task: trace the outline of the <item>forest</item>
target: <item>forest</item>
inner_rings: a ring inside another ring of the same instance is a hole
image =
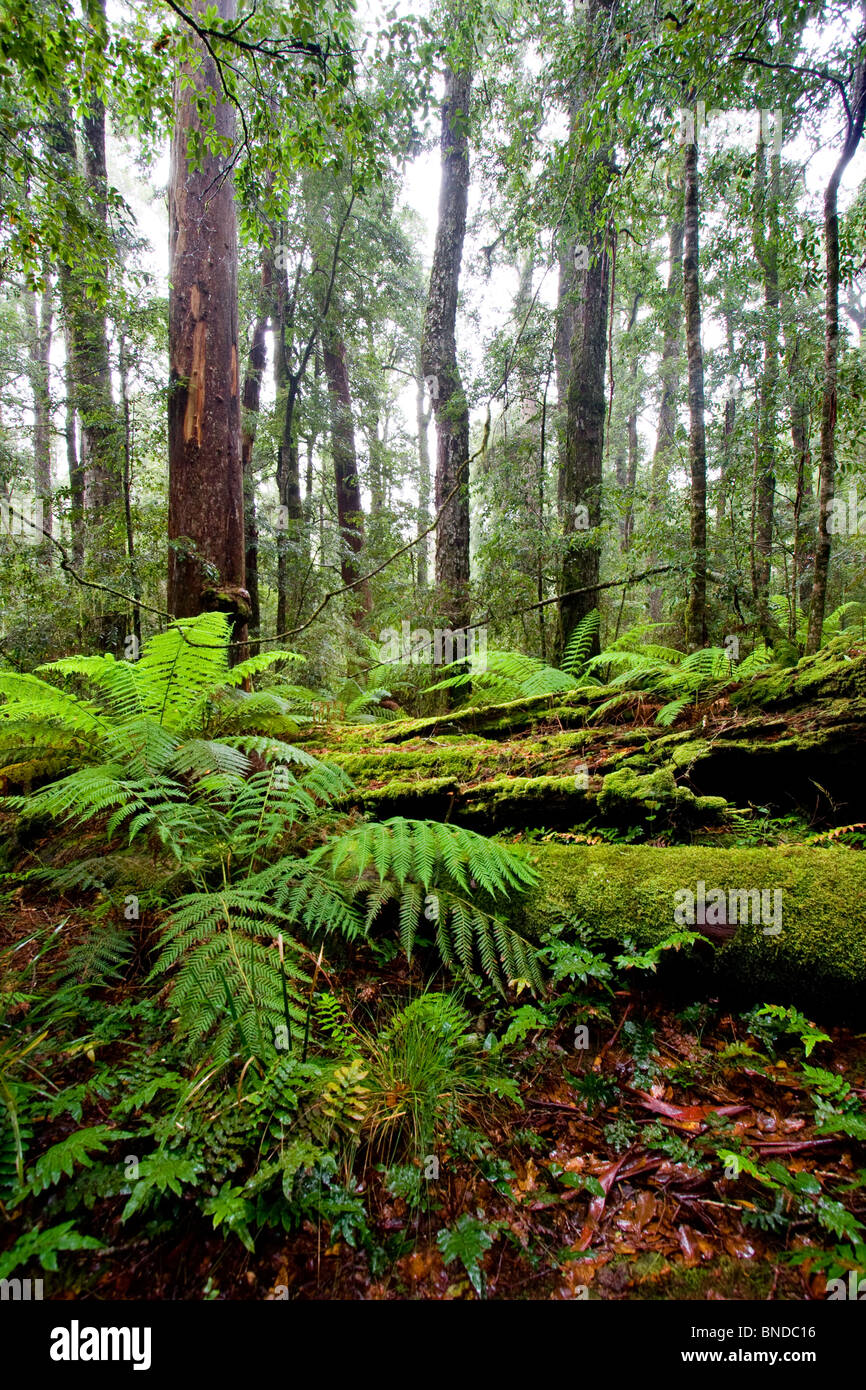
[[[91,1310],[101,1302],[592,1302],[812,1304],[866,1299],[866,71],[866,6],[855,0],[181,0],[0,0],[0,1298]],[[63,1332],[51,1359],[89,1359]]]

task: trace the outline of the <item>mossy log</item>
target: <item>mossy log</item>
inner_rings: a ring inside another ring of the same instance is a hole
[[[727,808],[765,807],[774,814],[796,812],[825,827],[866,820],[866,656],[844,645],[832,645],[794,668],[776,668],[739,686],[718,686],[699,704],[686,707],[672,730],[653,722],[664,698],[633,693],[628,705],[596,718],[600,704],[622,690],[591,688],[450,712],[432,718],[310,728],[302,738],[310,750],[342,766],[356,785],[349,803],[374,815],[444,816],[486,831],[533,826],[574,829],[601,823],[644,827],[651,832],[710,830],[725,822]]]
[[[708,989],[731,987],[750,999],[838,1007],[846,1016],[866,1014],[866,856],[851,850],[792,847],[729,850],[699,847],[535,845],[521,849],[538,874],[538,885],[511,909],[525,931],[535,936],[546,927],[565,922],[586,924],[598,939],[619,942],[630,936],[644,950],[677,930],[695,930],[708,938],[676,963],[692,982],[703,976]],[[695,894],[695,917],[702,893],[707,904],[713,901],[712,889],[724,894],[726,926],[714,921],[721,913],[706,910],[706,925],[682,923],[684,894]]]

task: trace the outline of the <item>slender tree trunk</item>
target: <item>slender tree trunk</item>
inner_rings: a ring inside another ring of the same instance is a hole
[[[122,497],[120,456],[122,449],[112,388],[110,356],[105,313],[81,281],[76,267],[61,261],[58,266],[58,282],[67,352],[67,399],[72,398],[80,424],[80,439],[74,470],[69,471],[72,500],[70,518],[73,534],[73,553],[80,566],[88,550],[94,567],[102,572],[109,560],[106,510],[118,505]],[[103,104],[95,98],[83,123],[84,170],[80,166],[76,149],[73,117],[67,93],[61,92],[49,128],[47,142],[55,161],[58,181],[72,184],[84,174],[92,216],[107,237],[105,143],[105,113]],[[119,614],[109,610],[100,615],[101,642],[104,647],[117,647]]]
[[[132,425],[129,395],[127,350],[125,337],[121,334],[119,352],[119,365],[123,434],[123,495],[127,550],[132,594],[135,599],[141,598],[141,587],[136,564],[134,531],[132,513],[132,477],[133,455]],[[142,640],[141,611],[137,604],[132,604],[132,628],[139,653]]]
[[[323,344],[323,363],[329,391],[332,454],[335,480],[338,526],[340,541],[340,567],[343,586],[356,585],[362,571],[361,558],[364,545],[364,520],[353,423],[351,397],[345,344],[339,334],[334,334]],[[362,583],[349,598],[355,624],[361,627],[372,606],[369,584]]]
[[[29,372],[34,411],[33,445],[35,495],[42,500],[42,524],[47,533],[52,534],[52,418],[50,380],[50,358],[53,328],[53,286],[47,267],[44,278],[45,282],[38,310],[35,292],[31,291],[25,295],[25,305],[29,329]],[[41,545],[45,563],[51,564],[51,547],[47,541]]]
[[[781,158],[779,153],[773,153],[770,160],[769,186],[766,177],[766,148],[760,124],[756,158],[753,245],[763,274],[764,304],[764,358],[760,390],[756,461],[756,479],[752,584],[759,631],[763,638],[769,639],[777,628],[770,618],[769,603],[774,519],[776,426],[779,367],[779,316],[780,300],[778,270],[779,215]]]
[[[232,179],[215,155],[204,153],[201,169],[193,173],[187,163],[188,137],[198,122],[190,90],[182,88],[180,76],[175,85],[175,114],[169,198],[170,250],[169,350],[170,356],[169,428],[169,545],[168,608],[179,618],[218,608],[232,616],[235,641],[244,641],[250,601],[244,582],[243,486],[238,371],[237,234]],[[202,63],[194,73],[187,68],[182,77],[193,80],[198,90],[213,94],[217,133],[234,142],[235,110],[223,99],[216,65],[202,47]],[[236,0],[218,0],[219,17],[230,20],[236,17]],[[195,0],[194,13],[207,9],[206,0]]]
[[[637,427],[638,404],[637,397],[637,386],[639,367],[639,355],[636,347],[632,343],[625,350],[630,356],[627,379],[626,402],[625,437],[619,446],[615,463],[617,486],[624,499],[624,505],[620,523],[620,549],[624,555],[630,548],[634,519],[634,498],[637,474],[639,443]],[[634,332],[642,294],[638,291],[634,294],[625,334],[630,335]]]
[[[798,610],[808,613],[811,596],[816,539],[811,513],[814,496],[812,471],[813,467],[810,443],[810,416],[808,388],[799,365],[800,351],[800,339],[795,335],[793,345],[788,355],[790,428],[796,475],[793,515],[794,529],[794,557],[792,583],[794,591],[790,637],[795,638],[797,629],[796,616]]]
[[[684,162],[684,239],[683,272],[690,422],[689,447],[691,489],[690,518],[691,579],[686,609],[686,639],[689,651],[705,646],[707,639],[707,617],[706,604],[707,568],[706,457],[703,356],[701,337],[701,316],[699,270],[699,224],[698,151],[697,142],[686,143]]]
[[[434,500],[439,517],[436,535],[436,580],[443,608],[455,629],[466,627],[470,620],[469,411],[457,363],[456,340],[457,299],[465,231],[469,181],[468,125],[472,76],[470,68],[447,69],[441,127],[441,183],[437,233],[421,347],[423,373],[429,384],[437,430],[437,455]]]
[[[250,612],[249,627],[251,636],[257,636],[260,628],[260,604],[258,574],[258,531],[254,475],[252,463],[261,399],[261,385],[267,357],[266,335],[273,294],[273,256],[267,248],[263,252],[259,293],[242,392],[241,447],[244,491],[246,587],[250,597]]]
[[[110,508],[116,507],[122,497],[122,475],[120,463],[119,434],[112,388],[110,353],[105,313],[88,302],[85,314],[80,316],[79,341],[77,346],[79,397],[86,457],[86,505],[94,526],[98,526]],[[95,212],[107,234],[106,108],[100,100],[94,99],[89,114],[83,119],[83,143],[86,180]]]
[[[818,531],[806,648],[806,654],[811,655],[818,651],[822,638],[831,547],[830,518],[832,511],[835,476],[835,432],[837,409],[838,344],[839,328],[839,233],[837,200],[840,181],[861,140],[866,112],[866,58],[857,64],[852,87],[852,96],[847,113],[848,127],[844,147],[825,192],[824,214],[826,273],[824,380],[823,389],[820,454]]]
[[[657,435],[651,466],[650,509],[654,526],[658,526],[665,513],[665,504],[669,489],[669,477],[674,462],[682,346],[681,342],[683,299],[682,277],[683,273],[683,246],[684,230],[681,210],[677,209],[671,216],[668,234],[668,277],[665,300],[663,345],[659,374],[661,389]],[[662,621],[662,590],[656,586],[649,593],[649,611],[651,622]],[[658,562],[658,553],[654,549],[651,556],[652,565]]]
[[[418,507],[416,525],[416,535],[421,536],[430,526],[431,473],[428,434],[432,405],[425,410],[425,385],[419,362],[419,369],[416,376],[416,419],[419,468]],[[424,537],[416,547],[417,559],[417,589],[420,594],[428,588],[428,538]]]
[[[304,510],[301,496],[298,445],[296,436],[295,413],[300,387],[300,375],[293,373],[290,367],[294,326],[294,309],[297,291],[297,281],[290,297],[285,270],[278,266],[274,281],[274,297],[272,315],[275,342],[274,375],[278,411],[282,415],[277,464],[277,484],[280,509],[277,542],[277,632],[284,632],[288,626],[289,581],[290,569],[298,570],[303,537]],[[286,229],[281,232],[281,241],[286,241],[288,234]]]
[[[67,323],[65,335],[66,355],[64,372],[65,394],[65,443],[70,496],[69,520],[71,536],[71,549],[74,566],[80,570],[84,560],[85,522],[84,504],[85,486],[84,470],[79,459],[74,375],[70,334]]]

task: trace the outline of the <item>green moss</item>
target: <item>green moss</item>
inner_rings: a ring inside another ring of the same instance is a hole
[[[474,803],[479,806],[492,803],[538,801],[576,798],[584,802],[588,795],[587,789],[575,775],[567,776],[549,776],[527,777],[502,776],[474,786],[468,792]]]
[[[705,1299],[709,1297],[740,1300],[766,1299],[770,1290],[777,1287],[779,1271],[776,1264],[765,1260],[738,1260],[723,1254],[706,1265],[687,1266],[680,1260],[670,1261],[655,1253],[642,1269],[640,1259],[626,1262],[629,1271],[639,1272],[641,1277],[629,1286],[629,1298],[640,1300],[669,1300],[676,1301]],[[609,1268],[615,1268],[618,1261],[614,1261]]]
[[[599,811],[606,817],[629,823],[662,812],[673,822],[690,822],[709,818],[718,820],[726,809],[727,804],[724,798],[707,796],[697,797],[687,788],[678,786],[670,769],[658,769],[644,776],[629,765],[605,776],[598,798]]]
[[[391,779],[385,787],[368,789],[360,792],[360,799],[366,807],[380,807],[390,802],[413,800],[435,799],[447,795],[456,796],[459,792],[459,784],[452,778],[444,777],[422,779],[415,781]]]
[[[791,998],[819,998],[862,1009],[866,966],[866,856],[850,850],[794,847],[721,849],[693,846],[662,849],[648,846],[543,846],[523,849],[539,875],[539,884],[519,905],[520,918],[536,929],[567,921],[583,921],[601,937],[619,940],[630,935],[642,946],[652,945],[680,927],[674,916],[678,889],[696,890],[697,882],[722,890],[779,889],[782,893],[782,929],[778,936],[766,935],[762,924],[737,924],[732,937],[721,945],[699,947],[712,974],[748,989],[758,997],[768,988]]]

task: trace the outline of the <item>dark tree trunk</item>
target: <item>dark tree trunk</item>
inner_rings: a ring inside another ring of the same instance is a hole
[[[626,401],[625,438],[619,446],[615,466],[617,485],[625,501],[620,522],[620,549],[624,555],[630,548],[634,522],[634,501],[638,462],[639,444],[637,425],[638,411],[637,386],[640,361],[637,347],[630,343],[627,350],[631,358],[628,369]],[[626,330],[627,335],[632,334],[636,325],[642,294],[638,290],[634,295]]]
[[[806,648],[806,656],[818,651],[822,638],[831,545],[830,521],[835,481],[835,432],[837,409],[838,346],[839,326],[839,233],[837,201],[839,183],[862,138],[866,108],[866,59],[861,59],[855,71],[851,101],[847,111],[848,125],[845,145],[825,191],[824,216],[826,265],[825,343],[820,455],[818,531]]]
[[[344,586],[358,585],[349,598],[355,624],[362,625],[372,606],[369,584],[357,582],[363,570],[360,561],[364,544],[364,520],[353,423],[351,397],[345,344],[338,334],[326,339],[323,348],[324,369],[328,384],[331,427],[331,447],[334,470],[340,550],[341,579]]]
[[[301,373],[292,372],[290,365],[293,342],[294,310],[297,291],[297,280],[290,296],[285,269],[278,266],[275,273],[272,318],[274,333],[274,376],[278,409],[281,413],[281,425],[277,464],[277,485],[280,510],[277,541],[277,632],[284,632],[288,626],[289,580],[290,568],[297,569],[304,529],[304,511],[301,494],[299,457],[295,423],[295,410],[299,396]],[[281,232],[281,241],[288,240],[288,231],[285,227]]]
[[[219,159],[206,152],[201,170],[192,173],[187,164],[188,135],[198,124],[190,90],[175,86],[175,112],[169,200],[170,250],[169,352],[170,356],[169,431],[169,549],[168,608],[177,618],[219,608],[233,618],[235,641],[243,642],[250,607],[244,581],[243,487],[238,370],[237,233],[232,181]],[[235,108],[223,100],[218,72],[212,58],[202,48],[202,63],[192,76],[199,91],[214,93],[216,132],[232,141],[235,137]],[[237,0],[218,0],[219,15],[226,20],[235,18]],[[194,11],[200,14],[207,6],[204,0],[196,0]]]
[[[691,491],[690,506],[690,549],[691,575],[685,618],[687,647],[692,650],[705,646],[707,639],[707,621],[706,598],[707,576],[706,450],[705,433],[704,383],[699,272],[699,227],[698,148],[696,142],[686,143],[684,162],[684,240],[683,273],[690,423],[689,448]]]
[[[112,389],[110,353],[105,314],[89,303],[81,305],[84,313],[80,315],[76,356],[78,365],[77,377],[86,473],[86,505],[96,527],[104,519],[107,511],[117,505],[122,497],[122,474],[120,462],[120,440]],[[83,143],[86,180],[95,213],[107,234],[107,185],[105,107],[101,101],[94,99],[90,112],[83,120]]]
[[[446,70],[441,130],[441,184],[436,242],[421,347],[423,373],[429,385],[436,422],[437,452],[435,483],[435,505],[439,515],[436,536],[436,580],[443,608],[455,629],[465,627],[470,622],[469,411],[457,363],[456,340],[457,299],[465,231],[469,180],[468,124],[472,76],[470,69]]]
[[[431,524],[430,510],[431,480],[428,429],[432,407],[425,408],[425,387],[423,373],[419,370],[416,379],[416,416],[419,469],[417,526],[416,535],[421,536]],[[426,537],[417,544],[417,588],[420,594],[428,588],[428,538]]]
[[[93,560],[98,569],[104,564],[105,510],[119,503],[122,493],[118,424],[112,391],[111,368],[105,314],[80,280],[75,267],[61,260],[58,266],[58,282],[67,352],[67,452],[70,463],[71,521],[74,557],[79,565],[83,563],[86,549],[93,549]],[[106,236],[105,110],[97,99],[83,122],[83,142],[85,159],[84,176],[91,205],[90,212]],[[56,163],[58,180],[71,184],[81,178],[71,108],[66,92],[60,94],[48,134],[48,143]],[[117,615],[111,611],[100,616],[103,644],[114,644]],[[80,441],[73,464],[69,440],[74,444],[74,430],[69,429],[69,412],[72,401],[80,424]]]
[[[766,176],[766,148],[760,127],[756,158],[754,227],[753,234],[754,249],[763,274],[764,304],[764,361],[760,386],[759,417],[755,465],[755,504],[752,585],[759,632],[763,638],[769,639],[778,628],[770,619],[769,604],[774,519],[776,423],[779,369],[779,312],[780,300],[778,270],[779,210],[781,162],[778,152],[771,155],[769,185]]]
[[[245,574],[250,603],[249,627],[251,635],[257,636],[260,628],[260,605],[258,575],[258,532],[254,476],[252,465],[253,452],[260,409],[262,379],[266,363],[266,334],[272,299],[273,259],[267,248],[263,253],[259,296],[248,356],[242,395],[242,433],[241,438],[245,525]]]
[[[681,211],[677,209],[671,216],[669,227],[668,276],[665,300],[663,345],[659,374],[661,385],[657,436],[651,466],[650,507],[656,526],[664,515],[670,473],[674,461],[682,347],[681,340],[683,303],[682,296],[683,250],[684,230]],[[662,621],[662,590],[656,586],[649,594],[649,611],[651,622]],[[651,557],[653,565],[659,558],[654,550]]]
[[[581,161],[581,206],[573,208],[566,266],[560,266],[560,293],[566,292],[569,298],[559,306],[559,339],[556,352],[558,384],[566,371],[564,438],[558,476],[558,500],[565,544],[559,577],[561,595],[579,588],[587,591],[561,600],[556,650],[559,656],[575,626],[598,605],[598,596],[591,588],[600,580],[602,481],[605,412],[605,368],[610,280],[609,231],[603,212],[609,152],[585,149],[579,102],[572,107],[572,129],[577,159]],[[590,0],[586,21],[590,31],[600,30],[609,20],[615,0]],[[588,91],[593,69],[601,59],[602,43],[590,41],[593,52],[580,81]]]
[[[810,397],[808,384],[800,367],[800,340],[796,333],[788,356],[790,430],[795,468],[795,492],[793,512],[794,532],[794,543],[790,637],[795,639],[797,627],[797,610],[808,613],[811,596],[816,537],[812,516],[814,497],[810,440]]]

